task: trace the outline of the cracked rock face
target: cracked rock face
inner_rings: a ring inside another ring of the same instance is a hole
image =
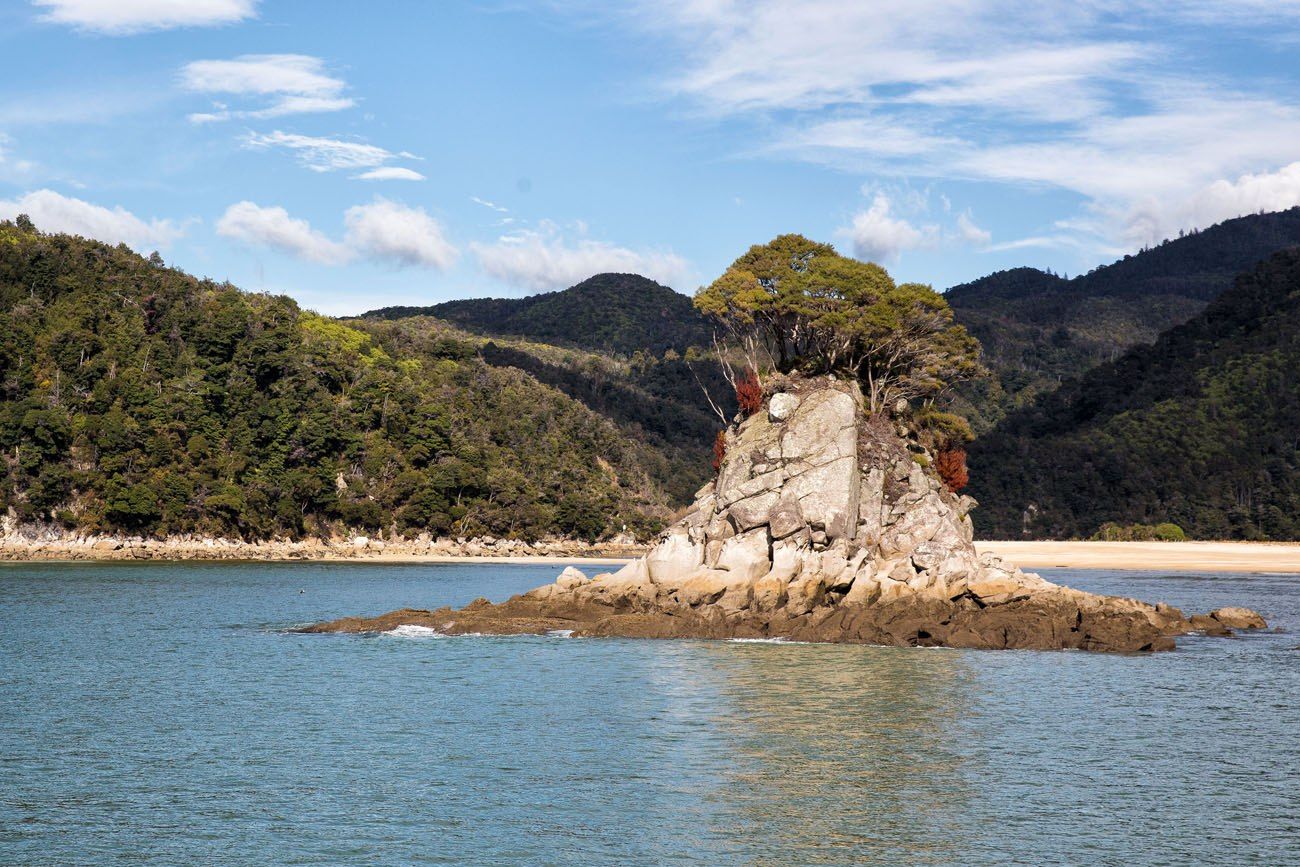
[[[616,572],[589,579],[570,569],[555,582],[501,604],[425,613],[444,631],[525,632],[546,628],[574,629],[575,634],[659,637],[786,637],[799,640],[970,647],[1072,648],[1131,651],[1171,649],[1174,635],[1200,628],[1213,632],[1263,626],[1263,619],[1246,609],[1224,609],[1200,627],[1173,608],[1087,593],[1055,585],[993,557],[976,555],[970,513],[975,500],[955,495],[924,469],[885,417],[865,417],[857,384],[822,379],[801,381],[792,392],[773,395],[766,408],[727,433],[727,449],[716,480],[699,491],[692,506],[647,555]],[[348,620],[349,632],[369,621]]]

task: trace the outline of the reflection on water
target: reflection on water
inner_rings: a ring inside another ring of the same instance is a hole
[[[755,827],[766,850],[799,853],[803,863],[844,863],[867,853],[888,853],[909,864],[945,863],[956,857],[954,817],[971,794],[960,771],[965,758],[956,739],[956,725],[967,703],[965,653],[847,646],[723,645],[708,648],[706,667],[730,709],[713,717],[735,745],[736,763],[724,788],[720,833],[739,827]]]
[[[1165,576],[1071,571],[1046,576],[1090,590],[1163,599],[1192,611],[1244,602],[1293,632],[1224,640],[1186,638],[1176,653],[1153,656],[968,651],[721,642],[432,637],[417,631],[378,637],[286,635],[282,627],[355,613],[503,598],[554,577],[554,567],[80,564],[0,567],[0,863],[829,864],[902,865],[1300,863],[1300,655],[1300,580],[1273,576]]]

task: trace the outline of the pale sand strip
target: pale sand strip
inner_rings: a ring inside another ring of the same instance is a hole
[[[1300,543],[1196,542],[1169,543],[1153,542],[1023,541],[976,541],[978,551],[996,553],[1018,566],[1040,569],[1054,567],[1184,571],[1189,572],[1279,572],[1300,574]],[[346,556],[318,556],[302,559],[250,550],[242,557],[202,558],[201,562],[267,561],[317,563],[368,563],[581,565],[590,574],[627,563],[631,557],[570,555],[488,556],[412,554],[368,551]],[[180,555],[136,559],[113,552],[97,558],[96,552],[80,552],[75,556],[62,556],[57,547],[34,557],[31,545],[13,549],[0,548],[0,560],[57,562],[65,560],[81,562],[123,561],[134,562],[181,562],[200,559]]]
[[[1082,541],[976,541],[976,547],[981,553],[992,552],[1019,566],[1026,568],[1070,567],[1209,572],[1277,572],[1300,573],[1300,544],[1288,543],[1214,542],[1104,542]]]
[[[512,556],[430,555],[367,553],[362,555],[346,557],[324,557],[296,562],[321,563],[374,563],[465,564],[495,564],[522,565],[571,564],[597,566],[621,566],[631,561],[631,557],[608,557],[548,555],[522,556]]]
[[[1288,543],[1214,542],[1181,542],[1001,541],[976,541],[978,551],[996,553],[1014,564],[1028,568],[1047,568],[1051,567],[1243,572],[1277,572],[1300,573],[1300,544]],[[594,566],[611,566],[629,562],[629,558],[566,556],[437,556],[370,553],[363,557],[317,560],[312,562],[468,563],[501,564],[584,564]]]

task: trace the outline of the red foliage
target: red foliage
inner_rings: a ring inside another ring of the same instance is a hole
[[[967,452],[959,447],[948,447],[938,451],[935,463],[936,470],[944,482],[951,491],[956,492],[965,487],[969,481],[969,475],[966,463]]]
[[[737,380],[735,386],[736,397],[740,409],[747,417],[755,414],[762,407],[763,391],[756,372],[751,368],[747,368]]]
[[[718,431],[713,447],[714,457],[712,463],[712,467],[715,471],[719,470],[726,453],[726,430]]]

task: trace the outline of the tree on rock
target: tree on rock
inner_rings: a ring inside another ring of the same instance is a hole
[[[751,365],[785,373],[836,374],[854,377],[860,382],[872,413],[885,411],[900,400],[932,400],[954,384],[981,374],[978,342],[956,323],[945,298],[928,286],[917,283],[896,284],[881,266],[839,255],[831,245],[812,241],[794,233],[752,248],[734,262],[723,275],[695,295],[695,305],[744,351]]]

